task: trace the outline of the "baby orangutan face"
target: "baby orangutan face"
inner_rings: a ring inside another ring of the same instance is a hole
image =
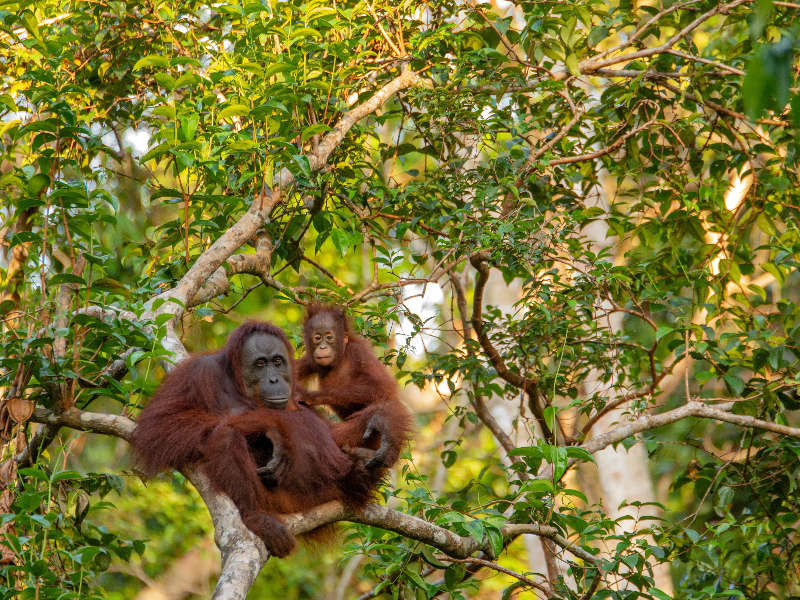
[[[241,361],[242,383],[248,396],[256,400],[263,407],[273,409],[283,409],[287,407],[292,392],[292,369],[288,352],[283,342],[277,337],[264,333],[254,333],[246,341],[242,350]]]
[[[332,314],[324,312],[313,317],[306,325],[311,334],[310,339],[312,347],[307,349],[312,355],[315,363],[320,366],[327,367],[335,366],[338,362],[343,351],[348,341],[347,335],[343,333],[343,329]]]

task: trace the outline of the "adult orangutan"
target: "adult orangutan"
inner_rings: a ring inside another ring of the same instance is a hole
[[[381,477],[380,469],[364,468],[364,451],[344,452],[334,440],[331,426],[313,410],[297,404],[294,398],[294,364],[292,348],[283,330],[268,323],[250,322],[232,332],[225,347],[215,353],[190,357],[167,376],[139,417],[132,442],[137,462],[149,476],[168,468],[179,470],[190,465],[199,465],[216,491],[227,494],[237,507],[246,526],[263,541],[272,555],[284,558],[296,547],[295,540],[278,515],[304,511],[332,500],[340,500],[354,507],[363,506],[369,499]]]
[[[309,307],[305,317],[303,331],[306,353],[297,363],[298,380],[304,384],[313,374],[318,376],[318,391],[300,390],[299,400],[308,406],[328,405],[342,421],[332,432],[339,447],[354,447],[361,446],[378,451],[366,464],[367,468],[392,467],[410,436],[412,417],[399,398],[399,386],[391,373],[374,355],[370,343],[355,334],[343,308],[315,303]]]

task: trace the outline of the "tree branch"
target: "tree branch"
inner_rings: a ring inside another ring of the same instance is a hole
[[[527,393],[529,397],[529,405],[541,428],[546,439],[553,439],[553,433],[548,426],[542,409],[539,403],[539,393],[538,386],[535,380],[521,375],[510,370],[492,343],[484,329],[482,318],[482,300],[484,290],[489,278],[489,267],[485,264],[489,256],[488,251],[482,251],[471,255],[470,262],[477,271],[477,275],[473,298],[473,310],[471,322],[480,344],[499,376],[504,380]]]
[[[744,415],[734,415],[729,412],[735,404],[736,400],[712,407],[698,400],[691,400],[681,407],[656,415],[644,415],[621,425],[605,433],[599,435],[579,446],[592,454],[644,431],[657,428],[691,417],[709,418],[745,427],[761,429],[778,434],[800,439],[800,428],[790,427]],[[552,479],[553,473],[552,466],[547,466],[536,478]],[[572,458],[568,464],[573,465],[577,460]]]
[[[752,0],[735,0],[727,4],[719,4],[714,8],[701,15],[672,36],[669,40],[660,46],[626,54],[603,60],[585,60],[578,64],[582,74],[590,74],[601,68],[663,53],[669,51],[673,46],[706,21],[716,15],[730,10]],[[655,19],[652,19],[647,23],[648,27]]]

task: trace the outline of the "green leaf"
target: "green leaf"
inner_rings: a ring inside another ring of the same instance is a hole
[[[734,492],[730,487],[726,486],[721,486],[717,491],[715,501],[716,506],[724,507],[731,504],[734,498]]]
[[[177,117],[177,112],[173,107],[165,105],[161,105],[156,107],[151,111],[153,115],[165,116],[174,121]]]
[[[724,380],[730,387],[732,391],[735,396],[741,396],[744,390],[745,386],[745,382],[737,376],[729,375],[723,375]]]
[[[756,223],[759,228],[765,233],[772,236],[776,236],[777,232],[775,227],[771,220],[762,212],[758,216],[756,219]]]
[[[508,456],[524,456],[534,458],[544,458],[544,454],[540,448],[535,446],[529,447],[521,447],[515,448],[508,452]]]
[[[526,585],[526,584],[520,581],[516,581],[504,589],[500,600],[509,600],[513,597],[516,597],[516,593],[518,589]]]
[[[307,27],[302,27],[295,30],[291,32],[291,38],[294,39],[302,37],[306,38],[310,37],[321,38],[322,34],[318,31],[314,29]]]
[[[594,26],[588,35],[587,43],[590,48],[594,48],[598,43],[605,39],[609,36],[609,32],[607,28],[602,26]]]
[[[545,422],[551,431],[555,429],[557,416],[559,411],[558,407],[551,406],[544,409],[544,416]]]
[[[134,72],[146,67],[154,67],[169,68],[169,60],[165,57],[157,55],[150,55],[143,58],[139,59],[133,68]]]
[[[524,487],[525,491],[555,494],[555,489],[552,481],[548,479],[534,479],[534,480],[525,482]]]
[[[500,530],[496,526],[487,524],[485,527],[485,531],[490,543],[495,558],[499,557],[503,549],[503,536]]]
[[[454,590],[462,581],[466,573],[465,567],[458,563],[449,565],[445,570],[445,585],[448,590]]]
[[[83,278],[73,274],[66,273],[62,273],[54,276],[50,278],[48,282],[50,285],[54,285],[66,283],[71,283],[80,285],[84,286],[87,284]]]
[[[298,68],[295,65],[286,63],[277,63],[272,65],[271,65],[264,69],[263,76],[265,80],[274,75],[294,71]]]
[[[408,568],[405,572],[406,577],[415,585],[426,592],[427,592],[427,585],[424,581],[419,574],[409,569]]]
[[[174,140],[170,140],[170,141],[162,143],[148,151],[139,161],[141,165],[143,165],[150,160],[157,159],[166,154],[176,145]]]
[[[570,446],[566,448],[566,453],[569,458],[576,458],[588,462],[596,463],[593,455],[583,448],[578,447],[574,446]]]
[[[662,326],[657,329],[656,334],[656,340],[659,340],[670,333],[674,332],[675,328],[668,326]]]
[[[340,229],[336,228],[331,231],[331,238],[333,242],[335,247],[342,257],[344,257],[348,249],[349,235]]]
[[[292,158],[299,168],[303,176],[307,178],[311,178],[311,167],[309,161],[307,157],[303,155],[293,155]]]
[[[29,516],[31,520],[37,523],[45,529],[49,529],[53,524],[43,516],[38,514],[31,514]]]
[[[443,570],[447,566],[434,556],[433,551],[427,546],[423,546],[421,551],[421,555],[426,562],[432,566]]]
[[[762,116],[768,106],[770,93],[769,89],[770,83],[766,74],[763,62],[760,57],[756,56],[747,64],[746,73],[742,86],[742,94],[744,101],[746,114],[750,119],[754,121]]]
[[[156,325],[159,327],[165,324],[171,320],[175,316],[168,313],[163,313],[156,316],[155,321]]]
[[[484,535],[484,527],[482,522],[478,520],[472,520],[464,524],[465,528],[478,543],[482,542]]]
[[[50,478],[50,483],[56,483],[64,480],[71,479],[79,479],[82,477],[81,474],[76,471],[72,470],[68,470],[64,471],[54,471]]]
[[[175,90],[175,79],[171,75],[164,73],[155,73],[153,76],[160,85],[170,91]]]
[[[672,600],[672,597],[660,590],[656,588],[647,588],[647,592],[659,600]]]
[[[331,131],[330,127],[324,124],[317,124],[306,128],[302,131],[301,138],[304,143],[306,141],[314,135],[321,132],[327,131]]]
[[[248,106],[240,104],[235,104],[230,106],[229,106],[219,112],[217,116],[219,120],[227,119],[234,116],[242,116],[246,115],[250,113],[250,109]]]
[[[186,86],[198,83],[202,80],[200,77],[193,73],[184,73],[175,81],[173,89],[179,89]]]
[[[38,195],[42,190],[50,184],[50,177],[46,174],[42,173],[38,173],[31,177],[28,183],[27,190],[29,195],[34,196]]]
[[[28,468],[18,469],[18,475],[25,477],[33,477],[41,480],[45,482],[49,482],[49,477],[40,469],[32,467]]]
[[[450,450],[446,450],[441,453],[442,464],[446,468],[450,468],[455,464],[457,457],[457,452]]]
[[[770,354],[768,350],[761,348],[759,348],[753,351],[753,371],[756,372],[760,371],[767,363],[769,359]]]
[[[574,53],[570,53],[567,57],[565,63],[567,68],[572,75],[576,76],[580,76],[581,74],[579,66],[579,62],[577,57]]]
[[[35,38],[40,40],[40,33],[37,20],[35,16],[32,12],[28,10],[24,10],[21,14],[21,18],[23,25],[28,32]]]

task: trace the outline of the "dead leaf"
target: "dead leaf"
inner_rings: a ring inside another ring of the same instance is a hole
[[[0,402],[0,441],[4,444],[10,440],[14,424],[10,416],[8,408],[8,400],[4,400]]]
[[[8,460],[0,464],[0,489],[6,488],[10,483],[16,479],[17,468],[17,464],[15,460]]]
[[[34,409],[34,404],[29,400],[18,397],[13,397],[8,402],[8,408],[11,418],[17,423],[24,423],[32,416]]]
[[[6,489],[0,495],[0,513],[11,513],[11,506],[14,500],[14,494],[10,490]]]

